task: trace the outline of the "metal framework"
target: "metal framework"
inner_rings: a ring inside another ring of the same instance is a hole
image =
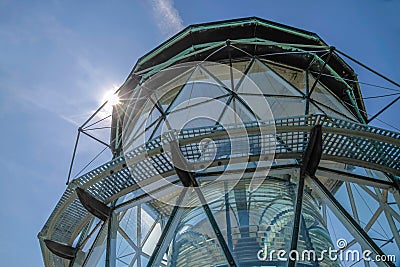
[[[68,177],[67,188],[38,236],[46,266],[111,266],[164,266],[187,265],[173,248],[181,242],[176,236],[182,229],[182,222],[203,212],[210,229],[206,236],[196,232],[185,233],[191,238],[207,245],[199,246],[199,252],[190,252],[204,265],[203,255],[207,253],[214,257],[216,266],[250,266],[266,264],[254,256],[254,261],[249,261],[246,250],[252,251],[251,241],[280,240],[279,233],[284,233],[283,225],[292,225],[292,232],[288,236],[291,250],[303,248],[312,249],[322,244],[313,244],[310,232],[313,227],[322,235],[330,229],[328,224],[334,216],[346,231],[349,242],[339,252],[343,254],[353,248],[372,251],[373,256],[389,254],[400,247],[400,133],[374,127],[365,123],[373,120],[387,108],[368,119],[357,80],[353,70],[335,53],[337,52],[356,62],[360,63],[325,43],[315,34],[256,18],[250,18],[223,22],[190,26],[140,59],[125,83],[118,91],[127,103],[134,98],[140,104],[140,87],[159,72],[183,62],[214,60],[232,67],[242,64],[243,77],[234,81],[232,70],[228,81],[223,81],[205,66],[199,65],[199,69],[219,86],[221,92],[214,96],[212,100],[224,100],[226,105],[239,106],[250,115],[243,125],[246,130],[246,137],[236,124],[224,125],[219,124],[176,130],[172,129],[160,135],[157,130],[174,113],[173,104],[184,89],[180,89],[166,107],[158,101],[151,112],[159,116],[133,138],[133,142],[145,133],[151,133],[145,142],[122,154],[122,122],[130,120],[133,113],[141,111],[141,105],[130,114],[123,108],[115,108],[112,120],[112,139],[110,144],[88,133],[90,123],[102,106],[79,129]],[[263,92],[263,97],[279,102],[287,99],[305,103],[304,110],[293,116],[283,116],[268,120],[258,117],[243,99],[251,94],[237,91],[246,76],[251,75],[254,67],[268,73],[267,82],[280,84],[289,91]],[[69,181],[81,132],[113,150],[114,159],[81,176]],[[265,153],[275,154],[266,182],[276,186],[276,194],[287,200],[292,191],[297,191],[290,198],[291,208],[285,207],[281,210],[273,206],[276,200],[262,200],[256,191],[251,192],[239,187],[250,179],[257,170],[254,164],[264,157]],[[233,195],[225,192],[224,199],[208,202],[198,186],[208,183],[221,173],[228,174],[223,182],[228,185],[231,176],[242,175]],[[231,222],[244,220],[252,201],[264,209],[259,222],[271,209],[274,216],[265,231],[247,221],[240,227],[233,227]],[[186,160],[201,166],[207,163],[207,171],[193,173],[177,168],[177,155],[163,147],[175,147]],[[250,138],[251,146],[250,151],[231,153],[232,137],[236,145]],[[199,149],[199,141],[212,138],[218,153]],[[328,266],[323,262],[290,260],[289,266]],[[293,73],[304,73],[304,89],[295,84],[298,80],[285,74],[285,68]],[[194,199],[200,200],[201,210],[182,206]],[[191,68],[182,76],[170,78],[189,80],[197,70]],[[392,259],[373,263],[379,266],[395,266]],[[319,218],[324,225],[310,224],[310,214]],[[264,234],[272,227],[282,228],[277,235]],[[232,159],[240,169],[224,169]],[[173,185],[185,185],[184,189],[178,194]],[[175,204],[167,204],[162,201],[166,197],[171,198]],[[275,140],[273,145],[262,139],[266,136]],[[161,176],[169,181],[168,185],[160,184]],[[319,203],[319,210],[312,210],[318,205],[309,203]],[[240,247],[243,251],[234,250],[233,246]],[[363,261],[364,266],[370,266],[369,262]],[[275,260],[272,264],[282,266]],[[225,108],[218,120],[224,116]]]
[[[44,237],[64,243],[72,243],[83,230],[92,217],[90,213],[85,209],[75,194],[75,189],[79,187],[96,195],[96,198],[107,204],[130,192],[140,189],[134,181],[146,180],[149,184],[156,181],[159,175],[168,176],[175,172],[172,165],[161,156],[170,157],[166,152],[161,152],[162,145],[161,140],[167,140],[171,133],[166,133],[164,138],[159,137],[139,147],[125,156],[119,157],[72,181],[41,232],[40,236],[41,242],[44,242]],[[400,162],[396,159],[400,158],[400,134],[393,132],[361,124],[319,115],[309,115],[276,120],[272,122],[262,122],[267,128],[270,123],[275,123],[277,133],[286,144],[290,143],[290,151],[284,147],[277,147],[276,159],[295,158],[300,159],[304,151],[304,139],[298,137],[307,135],[318,120],[322,124],[323,144],[322,159],[336,161],[400,175]],[[353,183],[362,185],[366,192],[370,192],[370,189],[366,188],[365,181],[369,181],[368,186],[374,185],[377,190],[385,190],[386,194],[391,191],[398,199],[398,185],[394,179],[379,180],[369,177],[321,167],[318,172],[335,174],[328,176],[332,179],[344,180]],[[177,136],[183,153],[196,145],[198,140],[205,137],[219,137],[222,143],[224,135],[227,139],[226,131],[215,131],[214,127],[197,129],[189,129],[182,131],[181,135]],[[384,201],[385,215],[400,223],[400,214]],[[149,170],[148,166],[152,165],[154,161],[161,162],[163,173],[140,172],[140,168]],[[128,202],[115,206],[118,213],[131,206]],[[259,154],[249,158],[238,156],[238,160],[245,162],[258,159]],[[129,172],[126,162],[137,167],[135,172]],[[212,166],[217,166],[228,159],[219,159],[212,163]],[[145,202],[143,195],[142,200],[135,199],[135,205],[140,205],[141,201]],[[369,151],[368,155],[359,153],[360,150]],[[380,203],[381,199],[371,192],[376,200]],[[56,257],[47,252],[44,257]],[[391,151],[390,154],[378,153],[381,151]],[[247,129],[251,134],[251,123]],[[398,241],[398,233],[393,234]],[[376,222],[376,218],[368,224]],[[145,154],[151,156],[146,158]],[[152,198],[148,197],[147,201]]]

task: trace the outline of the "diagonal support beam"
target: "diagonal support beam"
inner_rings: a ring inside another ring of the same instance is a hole
[[[308,92],[307,98],[311,98],[310,97],[314,90],[318,82],[322,75],[322,73],[324,70],[326,66],[329,62],[334,51],[335,51],[335,47],[331,46],[330,49],[327,59],[325,60],[323,65],[319,72],[317,77],[314,82],[311,88],[309,94]]]
[[[301,216],[303,200],[304,187],[305,181],[305,174],[301,174],[299,180],[295,206],[294,223],[293,227],[291,243],[291,247],[290,251],[293,251],[297,249],[299,233],[300,228]],[[288,267],[294,267],[296,264],[296,260],[294,259],[290,259],[288,265]]]
[[[382,206],[382,208],[385,208],[391,215],[391,216],[399,222],[400,222],[400,214],[398,213],[391,207],[386,203],[380,206]],[[360,187],[374,199],[378,202],[379,202],[380,204],[381,200],[378,196],[365,186],[364,185],[360,185]],[[399,204],[400,202],[397,202],[397,200],[395,201]]]
[[[367,123],[369,123],[375,119],[385,111],[393,105],[399,100],[400,100],[400,96],[398,97],[392,101],[383,108],[370,118],[367,121]]]
[[[354,58],[339,50],[336,50],[338,53],[351,60],[361,66],[373,73],[379,76],[389,82],[397,86],[398,87],[400,87],[400,84],[392,80],[387,77],[376,71],[364,64]]]
[[[105,267],[115,267],[116,265],[116,246],[118,223],[118,218],[116,213],[112,212],[110,212],[110,217],[109,215],[108,223],[107,244]],[[116,201],[113,201],[111,205],[112,207],[114,206]]]
[[[219,227],[205,198],[199,187],[195,187],[194,189],[196,192],[202,204],[202,206],[209,220],[214,232],[221,247],[228,262],[229,266],[234,267],[238,266],[235,261],[235,260],[230,251],[228,245],[227,245]]]
[[[399,209],[400,209],[400,195],[399,191],[395,190],[393,190],[392,193]]]
[[[349,59],[368,70],[369,71],[375,74],[398,87],[400,87],[400,84],[392,80],[387,77],[376,71],[364,64],[350,56],[343,52],[339,50],[336,50],[338,53],[345,57]],[[373,116],[369,119],[368,119],[367,123],[369,123],[377,117],[387,109],[395,103],[400,99],[400,97],[398,97],[390,103]]]
[[[396,243],[399,249],[400,249],[400,236],[396,225],[391,214],[388,209],[388,207],[389,207],[387,203],[388,199],[388,192],[387,190],[383,190],[383,193],[380,192],[380,190],[375,188],[375,191],[377,195],[381,200],[379,203],[382,208],[383,208],[385,216],[386,216],[390,228]]]
[[[118,232],[126,241],[130,246],[134,249],[135,253],[138,253],[139,249],[138,248],[134,242],[124,230],[120,227],[119,226],[117,230]]]
[[[347,193],[350,201],[351,207],[353,214],[353,216],[357,223],[361,223],[360,222],[359,218],[356,204],[354,198],[353,192],[351,186],[352,185],[348,182],[345,182]]]
[[[80,130],[81,132],[91,138],[107,147],[111,149],[113,148],[110,145],[96,137],[90,134],[83,130]]]
[[[156,219],[154,221],[152,225],[143,239],[143,240],[140,245],[143,247],[144,245],[147,241],[157,224],[161,221],[160,220],[161,215],[158,215]]]
[[[346,181],[345,183],[346,187],[346,188],[350,202],[353,215],[354,218],[359,225],[360,223],[359,217],[356,204],[354,198],[353,192],[350,183]],[[370,266],[369,262],[365,261],[364,260],[364,265],[365,267],[369,267]],[[364,246],[363,248],[362,246],[362,250],[365,250]]]
[[[148,262],[147,267],[159,267],[165,252],[166,251],[174,236],[177,228],[181,220],[183,213],[185,209],[181,206],[184,202],[188,188],[183,188],[183,189],[178,197],[177,201],[165,226],[153,252]]]
[[[322,154],[322,129],[321,125],[317,125],[312,128],[310,135],[310,138],[305,151],[303,155],[302,164],[298,186],[295,208],[295,214],[293,230],[292,234],[291,247],[291,251],[297,250],[298,241],[301,218],[305,180],[306,175],[309,176],[314,176],[318,167]],[[294,267],[297,261],[290,258],[288,266],[290,267]]]
[[[351,183],[366,185],[378,188],[390,188],[395,186],[393,182],[377,179],[371,177],[348,172],[329,168],[320,166],[319,168],[318,166],[318,175],[324,176],[328,176],[329,178],[346,182]]]
[[[185,188],[194,188],[194,189],[207,216],[219,243],[228,262],[229,266],[234,267],[238,266],[226,242],[207,202],[199,186],[195,177],[195,173],[187,171],[186,170],[192,169],[189,163],[183,156],[180,150],[179,145],[177,141],[170,142],[172,159],[175,170],[178,176]]]
[[[381,255],[385,255],[378,245],[372,240],[369,236],[355,220],[343,207],[335,198],[327,188],[314,176],[314,177],[307,178],[307,180],[314,191],[319,195],[321,199],[325,200],[326,204],[334,214],[342,223],[353,236],[360,245],[365,248],[369,248],[374,256]],[[389,262],[374,262],[379,266],[385,266],[395,267],[394,263],[387,261]]]
[[[78,145],[81,131],[79,129],[78,131],[75,143],[73,152],[72,157],[70,164],[67,180],[66,185],[68,185],[69,184],[72,172],[72,170],[76,155]]]
[[[376,221],[383,211],[383,208],[381,207],[379,207],[370,219],[366,225],[365,224],[364,230],[366,233],[370,230]],[[358,242],[354,239],[352,241],[348,242],[346,247],[338,251],[341,253],[352,246]]]

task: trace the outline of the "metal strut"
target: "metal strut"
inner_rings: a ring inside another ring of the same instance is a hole
[[[184,157],[180,151],[179,145],[177,141],[171,141],[171,152],[173,164],[176,172],[178,176],[182,183],[185,187],[194,188],[197,195],[207,216],[223,252],[228,262],[229,266],[234,267],[238,266],[224,238],[220,229],[210,208],[203,194],[200,189],[196,179],[195,178],[195,173],[186,171],[190,169],[190,165]],[[180,168],[186,169],[184,170]]]
[[[110,148],[111,150],[111,146],[96,138],[91,135],[84,132],[85,127],[99,112],[102,109],[107,105],[108,101],[109,100],[107,100],[78,128],[78,132],[75,144],[71,161],[69,171],[67,180],[66,185],[68,185],[70,181],[72,170],[73,165],[75,158],[77,150],[78,143],[80,135],[81,132]],[[118,94],[122,87],[119,87],[114,93],[114,94]],[[92,124],[86,127],[86,128],[91,126]]]
[[[339,50],[336,50],[338,53],[354,62],[359,65],[363,67],[369,71],[375,74],[394,85],[398,87],[400,87],[400,84],[392,80],[387,77],[376,71],[359,61],[343,52]],[[373,116],[369,119],[368,119],[367,123],[371,122],[373,120],[377,117],[387,109],[395,103],[400,99],[400,97],[398,97],[390,103]]]
[[[308,142],[307,147],[303,155],[302,164],[298,186],[295,208],[295,214],[293,230],[292,234],[291,247],[291,251],[297,250],[299,232],[301,221],[302,216],[301,215],[302,209],[305,179],[306,176],[314,176],[318,167],[322,154],[322,125],[317,125],[313,127],[310,133],[310,137]],[[289,256],[289,267],[294,267],[296,263],[296,260]],[[302,226],[305,227],[305,225]]]
[[[188,188],[186,186],[181,192],[165,226],[153,252],[148,262],[147,267],[156,267],[160,266],[160,263],[168,246],[174,235],[182,216],[184,209],[181,205],[183,202],[187,192]]]
[[[72,157],[69,170],[68,176],[66,184],[67,185],[69,184],[72,171],[73,165],[75,158],[78,144],[81,131],[78,128],[78,131],[75,144]]]
[[[69,184],[72,172],[73,165],[75,158],[77,150],[78,142],[79,142],[80,134],[82,133],[98,142],[111,149],[112,151],[112,149],[111,145],[104,142],[90,134],[84,131],[86,130],[81,127],[79,127],[78,130],[78,132],[75,144],[71,161],[69,171],[67,180],[66,185],[68,185]]]
[[[322,198],[333,213],[342,223],[346,227],[350,233],[361,246],[372,250],[373,254],[378,255],[385,255],[381,249],[358,223],[336,199],[317,177],[313,176],[309,179],[307,178],[313,190]],[[395,267],[394,263],[387,261],[386,262],[380,261],[374,262],[379,266],[386,266]]]
[[[327,59],[325,60],[323,65],[320,70],[317,77],[314,82],[312,86],[308,95],[307,94],[307,98],[311,98],[310,97],[314,90],[319,80],[322,75],[322,73],[326,66],[330,60],[332,55],[335,50],[335,47],[331,46],[330,49]]]
[[[384,112],[386,110],[394,104],[400,99],[400,96],[399,96],[383,108],[369,119],[368,118],[367,123],[369,123]]]

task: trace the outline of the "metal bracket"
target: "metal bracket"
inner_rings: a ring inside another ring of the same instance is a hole
[[[75,190],[79,199],[81,203],[84,207],[87,210],[92,214],[103,221],[107,220],[110,214],[110,207],[109,207],[102,202],[93,197],[90,193],[87,192],[83,189],[78,187]]]
[[[75,258],[75,256],[77,249],[71,246],[66,245],[47,239],[45,239],[44,242],[47,248],[54,254],[62,258],[69,260],[71,260]]]

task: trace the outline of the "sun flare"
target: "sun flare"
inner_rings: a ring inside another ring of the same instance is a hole
[[[120,103],[120,99],[118,95],[112,90],[105,92],[103,99],[103,102],[106,102],[107,100],[107,104],[111,106],[114,106]]]

